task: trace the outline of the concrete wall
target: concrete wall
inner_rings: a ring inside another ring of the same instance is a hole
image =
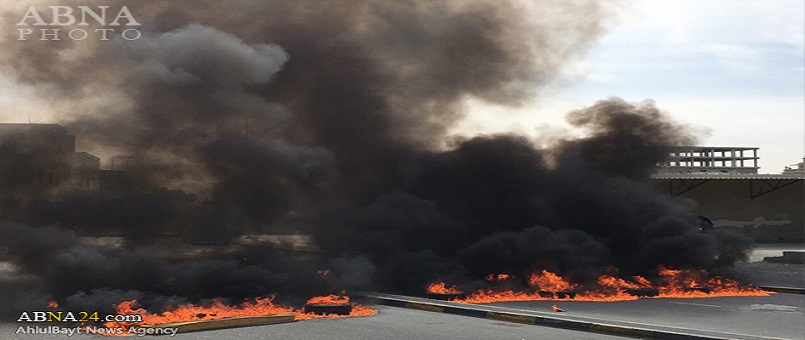
[[[759,242],[803,242],[805,238],[805,179],[751,199],[750,180],[726,179],[713,179],[680,195],[692,199],[698,203],[697,213],[709,217],[714,223],[716,228],[733,229],[745,235],[752,237]],[[677,180],[657,180],[658,189],[665,192],[670,192],[669,184],[679,184],[668,182]],[[754,180],[754,191],[757,195],[762,181]]]

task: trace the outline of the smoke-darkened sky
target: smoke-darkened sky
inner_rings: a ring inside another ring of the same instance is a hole
[[[0,69],[6,77],[26,86],[59,113],[53,118],[78,137],[80,149],[105,157],[118,153],[134,157],[125,174],[131,190],[99,194],[51,192],[29,194],[3,229],[8,250],[24,259],[26,241],[35,242],[38,256],[20,264],[40,279],[45,292],[78,304],[124,296],[147,296],[154,306],[170,298],[197,300],[223,294],[236,299],[273,291],[303,296],[322,287],[309,278],[315,271],[276,256],[268,249],[249,260],[217,258],[177,264],[160,258],[145,246],[114,253],[75,243],[77,233],[112,227],[133,238],[177,229],[187,239],[212,243],[241,233],[292,226],[312,235],[326,256],[321,264],[333,268],[336,282],[344,288],[417,291],[436,278],[473,282],[494,270],[523,274],[545,268],[579,281],[591,280],[608,266],[618,266],[624,274],[650,274],[660,265],[690,268],[712,268],[728,265],[745,255],[752,241],[727,231],[699,232],[694,202],[657,192],[647,175],[667,154],[665,147],[697,144],[698,130],[674,119],[650,100],[634,102],[611,96],[569,110],[564,119],[582,134],[546,133],[539,138],[512,132],[452,138],[451,132],[467,113],[466,100],[515,107],[537,100],[570,62],[584,56],[604,32],[613,15],[605,1],[550,1],[531,8],[518,1],[366,1],[332,2],[291,0],[287,1],[193,1],[132,1],[126,5],[141,24],[142,37],[134,40],[16,40],[12,31],[3,36]],[[135,264],[150,273],[148,279],[131,279],[120,272]],[[17,21],[25,6],[4,7],[5,23]],[[0,145],[11,156],[27,155],[7,137]]]
[[[708,137],[700,142],[710,145],[760,146],[761,173],[778,173],[786,165],[796,163],[805,152],[805,129],[802,114],[805,109],[803,71],[805,12],[800,1],[775,0],[771,1],[630,1],[608,2],[608,10],[615,14],[602,38],[591,45],[590,53],[582,55],[563,69],[561,79],[548,94],[518,110],[507,107],[492,107],[473,101],[471,117],[453,131],[462,134],[516,129],[538,135],[534,128],[546,123],[563,127],[562,118],[567,111],[590,104],[595,100],[615,95],[635,101],[651,98],[677,118],[709,130]],[[41,102],[33,91],[0,74],[0,102],[7,109],[0,113],[0,121],[27,122],[29,116],[35,122],[52,122],[63,113]],[[2,7],[15,9],[14,21],[19,19],[27,2],[4,1]],[[772,134],[754,134],[755,129],[776,132]],[[656,70],[673,70],[658,78]],[[741,119],[723,119],[728,116]]]
[[[805,6],[801,0],[743,1],[649,0],[645,1],[614,1],[608,2],[617,13],[608,30],[586,55],[564,69],[562,79],[547,97],[524,110],[512,110],[479,105],[474,114],[459,130],[472,131],[500,131],[514,128],[539,135],[533,128],[542,124],[561,126],[564,112],[602,98],[614,95],[637,101],[647,98],[655,100],[658,106],[680,120],[694,124],[707,131],[700,143],[715,146],[759,146],[760,173],[780,173],[785,166],[798,163],[805,154]],[[534,111],[546,113],[548,117],[533,115]]]

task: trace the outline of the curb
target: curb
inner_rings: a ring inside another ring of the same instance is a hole
[[[778,293],[799,294],[805,294],[805,288],[789,287],[767,286],[758,286],[758,288],[765,290],[774,292]]]
[[[284,314],[279,314],[263,316],[257,316],[239,317],[199,321],[183,322],[138,326],[141,328],[158,329],[175,328],[177,333],[183,333],[199,331],[232,328],[291,322],[295,321],[295,313],[288,313]]]
[[[594,333],[647,339],[670,340],[713,340],[736,339],[775,339],[752,336],[709,332],[715,335],[697,335],[678,332],[643,328],[567,319],[546,316],[542,315],[503,311],[496,307],[499,311],[487,310],[492,308],[482,305],[465,305],[456,303],[432,300],[388,294],[368,293],[355,294],[375,301],[377,304],[433,312],[488,319],[521,324],[550,327]]]

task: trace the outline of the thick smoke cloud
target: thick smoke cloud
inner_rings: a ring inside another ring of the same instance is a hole
[[[527,137],[510,134],[471,137],[444,148],[447,129],[462,118],[462,106],[467,97],[514,107],[538,95],[538,90],[555,78],[564,63],[582,54],[602,31],[608,12],[596,2],[543,2],[531,9],[516,1],[199,1],[191,2],[137,1],[126,4],[142,24],[143,37],[130,41],[15,41],[13,36],[3,36],[0,68],[3,74],[38,90],[43,99],[58,104],[62,124],[78,137],[82,149],[101,156],[131,155],[120,190],[93,195],[60,195],[29,203],[16,218],[33,225],[56,224],[82,231],[114,228],[129,238],[129,249],[111,250],[75,243],[73,234],[56,243],[44,242],[60,232],[48,227],[22,227],[2,244],[36,283],[36,290],[18,289],[20,300],[33,304],[55,297],[73,306],[106,308],[121,298],[137,298],[152,307],[224,296],[234,300],[280,292],[298,298],[338,288],[383,289],[418,292],[431,280],[473,281],[492,271],[524,273],[536,269],[550,269],[582,281],[594,277],[605,266],[616,265],[626,274],[649,273],[659,264],[706,268],[730,263],[745,253],[748,241],[732,234],[698,232],[692,203],[655,193],[646,175],[665,155],[664,147],[696,143],[688,128],[674,122],[650,102],[630,103],[616,97],[568,114],[568,122],[587,134],[579,138],[560,138],[548,148],[537,147]],[[290,263],[271,251],[239,252],[202,260],[172,262],[141,246],[145,236],[179,231],[191,242],[218,242],[238,234],[288,226],[312,234],[323,253],[319,262]],[[41,235],[45,250],[30,258],[19,244],[30,234]],[[22,12],[6,11],[3,22],[16,22]],[[326,281],[315,273],[324,266],[334,270]],[[4,156],[1,170],[14,172],[5,162],[16,158]],[[12,155],[26,154],[1,144]]]
[[[299,304],[301,298],[327,292],[327,282],[318,276],[315,265],[282,260],[277,253],[266,249],[247,252],[238,252],[237,256],[220,256],[204,259],[182,260],[173,255],[166,259],[165,250],[152,247],[141,247],[131,250],[122,250],[109,247],[89,245],[80,241],[73,232],[54,227],[29,227],[18,224],[2,223],[2,245],[9,248],[21,270],[13,277],[2,277],[4,290],[2,296],[7,303],[0,313],[2,317],[19,316],[19,310],[40,310],[51,300],[66,302],[73,308],[78,307],[110,313],[114,304],[135,298],[145,307],[157,310],[171,304],[195,302],[219,297],[230,303],[238,303],[251,298],[283,293],[278,301]]]
[[[417,171],[401,190],[407,193],[380,197],[373,203],[357,208],[353,207],[328,214],[313,224],[326,227],[314,230],[325,242],[321,246],[334,253],[371,254],[377,265],[390,271],[385,286],[403,290],[420,288],[407,280],[427,281],[426,276],[455,279],[480,278],[491,272],[513,273],[522,278],[535,269],[548,269],[581,281],[594,280],[606,266],[618,266],[623,274],[652,276],[658,265],[692,268],[709,268],[732,263],[743,256],[751,243],[747,238],[724,232],[702,233],[698,227],[693,202],[657,193],[648,176],[655,164],[664,158],[668,146],[693,144],[695,140],[684,126],[673,122],[650,102],[628,103],[616,97],[568,114],[568,120],[588,133],[585,137],[562,140],[548,149],[537,148],[527,138],[511,135],[481,136],[461,142],[454,149],[442,152],[421,152],[416,161]]]

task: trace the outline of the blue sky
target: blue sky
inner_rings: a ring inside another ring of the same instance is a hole
[[[644,0],[629,2],[630,6],[623,9],[615,26],[599,43],[588,59],[594,68],[591,81],[579,85],[573,91],[587,93],[602,92],[596,85],[606,85],[627,92],[623,95],[652,95],[683,98],[750,96],[803,96],[803,41],[805,1],[772,0],[758,1],[742,0],[720,1],[711,0],[689,1]],[[596,77],[605,79],[596,82]]]
[[[624,1],[607,0],[617,10],[608,30],[586,55],[567,66],[560,81],[531,104],[515,110],[471,103],[473,114],[462,126],[461,131],[486,132],[517,130],[537,136],[546,129],[564,128],[562,118],[567,111],[590,105],[597,100],[615,96],[637,102],[650,99],[674,118],[698,127],[703,145],[760,147],[760,173],[779,173],[784,166],[799,162],[805,153],[805,0],[733,0],[727,1],[705,0],[658,0]]]

